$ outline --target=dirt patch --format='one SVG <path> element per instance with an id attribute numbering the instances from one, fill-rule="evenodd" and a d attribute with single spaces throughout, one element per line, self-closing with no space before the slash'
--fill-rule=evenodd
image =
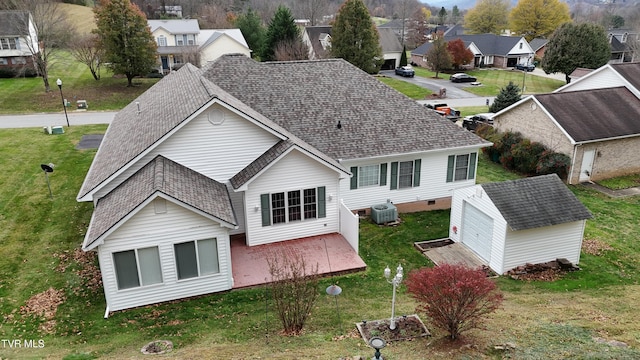
<path id="1" fill-rule="evenodd" d="M 606 251 L 613 250 L 613 247 L 606 243 L 602 241 L 595 239 L 584 239 L 582 245 L 582 249 L 584 253 L 596 256 L 600 256 Z"/>
<path id="2" fill-rule="evenodd" d="M 391 319 L 368 321 L 364 321 L 356 324 L 359 331 L 362 337 L 367 344 L 372 337 L 379 337 L 383 339 L 388 343 L 412 339 L 425 336 L 430 336 L 430 334 L 421 320 L 417 315 L 408 315 L 397 317 L 395 321 L 397 327 L 393 330 L 389 329 Z"/>
<path id="3" fill-rule="evenodd" d="M 516 280 L 535 281 L 554 281 L 559 279 L 567 272 L 578 270 L 579 268 L 572 266 L 563 265 L 560 261 L 551 261 L 550 262 L 537 264 L 530 264 L 522 265 L 508 271 L 507 275 Z"/>
<path id="4" fill-rule="evenodd" d="M 414 245 L 418 250 L 423 252 L 428 250 L 434 248 L 445 246 L 452 244 L 453 244 L 453 240 L 446 238 L 445 239 L 429 240 L 427 241 L 415 242 Z"/>

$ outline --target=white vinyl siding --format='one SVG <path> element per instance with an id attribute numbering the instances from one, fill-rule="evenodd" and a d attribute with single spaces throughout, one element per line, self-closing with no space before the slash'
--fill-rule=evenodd
<path id="1" fill-rule="evenodd" d="M 200 57 L 202 66 L 208 62 L 213 61 L 225 54 L 243 54 L 249 58 L 251 55 L 251 50 L 237 41 L 226 35 L 222 35 L 213 42 L 209 44 L 204 48 L 200 49 Z M 206 41 L 204 38 L 202 42 Z"/>
<path id="2" fill-rule="evenodd" d="M 562 92 L 584 90 L 607 88 L 624 86 L 628 85 L 621 76 L 613 70 L 609 68 L 604 68 L 597 72 L 573 81 L 557 90 L 554 92 Z"/>
<path id="3" fill-rule="evenodd" d="M 376 204 L 386 203 L 388 199 L 395 204 L 406 203 L 451 197 L 453 189 L 471 186 L 475 184 L 475 179 L 455 182 L 446 182 L 448 159 L 450 152 L 439 151 L 421 154 L 420 186 L 399 190 L 391 190 L 390 185 L 391 173 L 389 165 L 384 178 L 386 186 L 373 186 L 353 189 L 349 178 L 341 180 L 340 189 L 340 195 L 349 209 L 364 209 Z M 357 161 L 345 160 L 341 163 L 347 168 L 351 169 L 374 164 L 389 164 L 395 162 L 412 161 L 418 158 L 413 155 L 386 158 L 382 159 Z M 452 154 L 467 154 L 471 152 L 477 152 L 477 148 L 473 150 L 462 150 Z"/>
<path id="4" fill-rule="evenodd" d="M 292 150 L 249 184 L 245 194 L 247 222 L 246 240 L 250 246 L 324 234 L 339 231 L 339 210 L 338 183 L 339 173 L 316 160 L 296 150 Z M 282 193 L 286 196 L 287 192 L 299 190 L 302 201 L 303 220 L 277 224 L 269 223 L 271 215 L 271 194 Z M 313 215 L 313 211 L 318 211 L 320 201 L 324 201 L 325 214 L 316 213 L 316 217 L 304 218 Z M 314 189 L 316 193 L 316 205 L 312 201 L 312 195 L 307 192 L 306 205 L 304 189 Z M 323 199 L 319 199 L 318 188 L 324 187 L 325 195 Z"/>
<path id="5" fill-rule="evenodd" d="M 258 127 L 254 124 L 227 110 L 218 105 L 212 107 L 221 110 L 213 114 L 224 114 L 221 125 L 212 125 L 209 121 L 208 115 L 210 110 L 201 114 L 120 175 L 97 193 L 94 198 L 103 196 L 159 154 L 217 181 L 224 183 L 279 141 L 275 136 Z"/>
<path id="6" fill-rule="evenodd" d="M 139 306 L 231 289 L 233 282 L 231 272 L 229 239 L 228 230 L 217 223 L 167 200 L 166 213 L 156 214 L 153 202 L 142 209 L 105 239 L 105 243 L 97 248 L 107 304 L 110 311 L 114 311 Z M 126 289 L 118 290 L 116 275 L 113 260 L 113 253 L 152 247 L 157 247 L 161 269 L 162 283 Z M 202 277 L 178 280 L 174 248 L 174 244 L 214 239 L 219 260 L 218 272 Z M 205 265 L 202 271 L 208 272 L 215 268 L 211 263 Z M 143 271 L 143 278 L 147 277 Z"/>

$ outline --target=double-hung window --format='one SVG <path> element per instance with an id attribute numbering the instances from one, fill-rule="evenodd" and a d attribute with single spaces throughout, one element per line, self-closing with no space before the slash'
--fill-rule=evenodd
<path id="1" fill-rule="evenodd" d="M 310 219 L 326 217 L 326 212 L 325 187 L 319 187 L 300 190 L 295 190 L 261 195 L 261 204 L 262 226 L 268 226 L 272 224 L 286 223 Z"/>
<path id="2" fill-rule="evenodd" d="M 216 239 L 206 239 L 202 240 L 192 241 L 182 243 L 174 244 L 174 248 L 178 279 L 180 280 L 212 274 L 219 273 L 219 264 L 217 244 Z"/>
<path id="3" fill-rule="evenodd" d="M 113 252 L 113 258 L 116 275 L 117 284 L 119 290 L 155 284 L 163 282 L 159 255 L 158 246 L 118 252 Z"/>
<path id="4" fill-rule="evenodd" d="M 470 154 L 452 155 L 448 156 L 447 177 L 445 181 L 450 182 L 467 180 L 471 180 L 475 178 L 475 173 L 477 157 L 477 153 L 468 153 Z"/>
<path id="5" fill-rule="evenodd" d="M 167 46 L 167 41 L 165 36 L 163 35 L 162 35 L 158 37 L 158 46 L 163 46 L 161 47 Z"/>
<path id="6" fill-rule="evenodd" d="M 387 166 L 386 162 L 381 164 L 366 165 L 349 168 L 352 174 L 350 189 L 356 189 L 366 187 L 381 186 L 385 186 L 387 181 Z"/>
<path id="7" fill-rule="evenodd" d="M 417 160 L 394 162 L 391 163 L 391 183 L 390 190 L 418 187 L 420 184 L 421 159 L 415 159 Z"/>

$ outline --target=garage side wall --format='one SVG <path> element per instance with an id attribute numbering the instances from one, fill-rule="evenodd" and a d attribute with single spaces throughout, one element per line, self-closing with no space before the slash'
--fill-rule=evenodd
<path id="1" fill-rule="evenodd" d="M 456 242 L 461 242 L 462 227 L 464 212 L 464 204 L 468 203 L 484 213 L 493 219 L 493 229 L 491 251 L 491 255 L 488 263 L 491 269 L 501 274 L 502 272 L 504 257 L 505 235 L 507 226 L 506 222 L 487 194 L 483 190 L 479 184 L 474 186 L 453 190 L 451 213 L 449 232 L 450 239 Z"/>
<path id="2" fill-rule="evenodd" d="M 504 264 L 500 272 L 503 273 L 515 267 L 529 263 L 542 263 L 554 260 L 558 258 L 564 258 L 575 264 L 579 263 L 584 226 L 585 220 L 545 227 L 518 231 L 507 230 L 506 235 L 506 245 L 504 251 Z"/>

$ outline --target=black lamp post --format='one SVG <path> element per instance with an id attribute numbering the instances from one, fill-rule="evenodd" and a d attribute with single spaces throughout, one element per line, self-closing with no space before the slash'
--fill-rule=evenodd
<path id="1" fill-rule="evenodd" d="M 58 78 L 56 82 L 57 85 L 60 91 L 61 98 L 64 111 L 67 124 L 68 127 L 70 127 L 68 116 L 66 109 L 66 105 L 64 99 L 62 91 L 62 80 Z"/>
<path id="2" fill-rule="evenodd" d="M 386 346 L 386 341 L 383 339 L 379 337 L 374 337 L 370 339 L 369 343 L 371 347 L 375 349 L 374 357 L 370 360 L 383 360 L 380 350 Z"/>

